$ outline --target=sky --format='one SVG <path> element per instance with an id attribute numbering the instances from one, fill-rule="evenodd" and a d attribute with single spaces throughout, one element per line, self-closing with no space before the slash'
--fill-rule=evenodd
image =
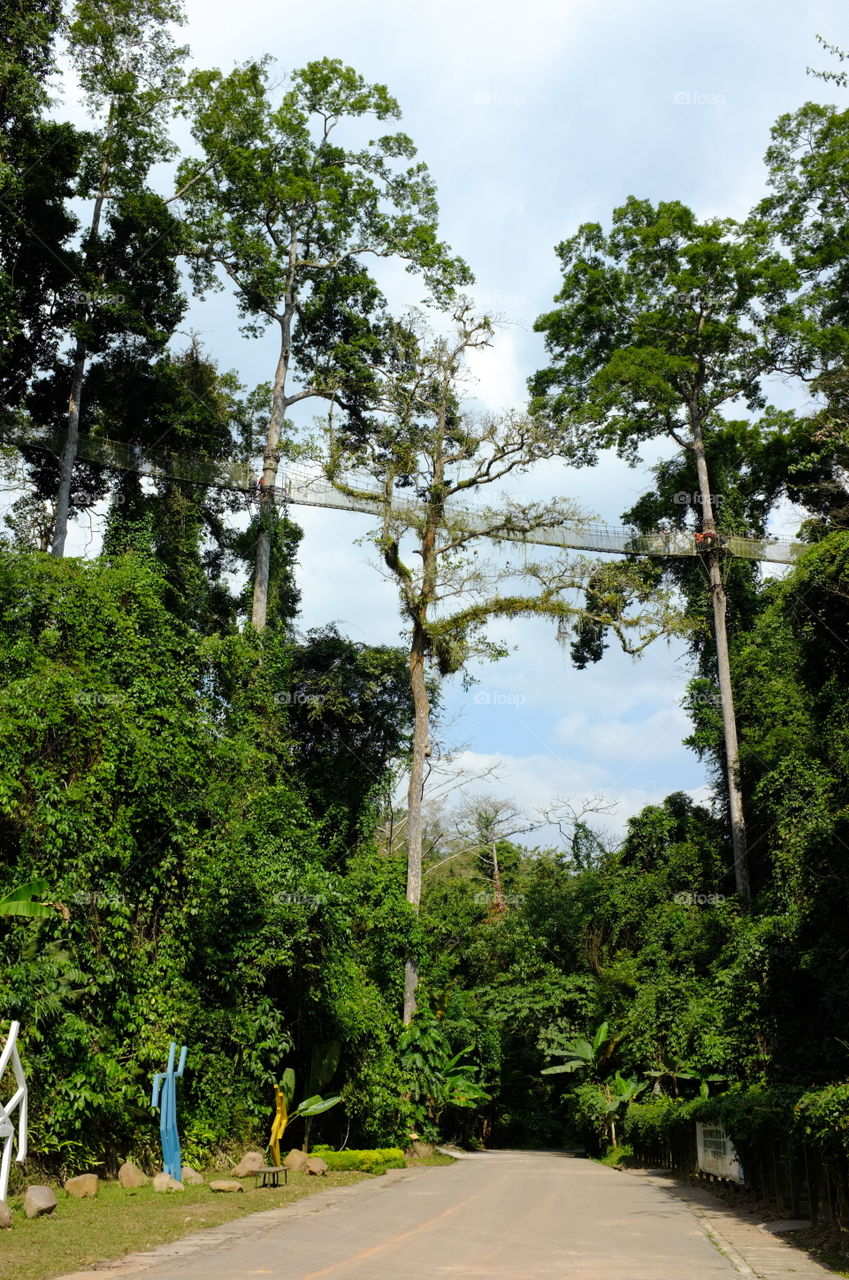
<path id="1" fill-rule="evenodd" d="M 474 364 L 479 404 L 492 410 L 524 405 L 527 377 L 546 362 L 543 344 L 532 325 L 560 287 L 554 246 L 587 220 L 608 223 L 611 211 L 629 196 L 685 202 L 700 216 L 744 216 L 765 190 L 762 159 L 775 118 L 809 100 L 830 101 L 835 91 L 805 73 L 832 63 L 814 38 L 849 47 L 849 17 L 839 1 L 714 0 L 710 5 L 660 0 L 593 3 L 588 0 L 419 1 L 415 6 L 330 0 L 285 6 L 265 0 L 188 0 L 186 38 L 196 65 L 229 67 L 268 52 L 278 60 L 281 76 L 314 58 L 339 57 L 398 97 L 407 131 L 438 182 L 442 236 L 468 261 L 476 276 L 475 301 L 504 320 L 495 342 Z M 564 798 L 580 808 L 588 796 L 602 797 L 608 809 L 599 824 L 619 838 L 629 815 L 679 789 L 703 799 L 710 795 L 703 767 L 681 743 L 689 725 L 680 705 L 689 670 L 680 645 L 657 642 L 637 661 L 610 649 L 601 663 L 582 671 L 573 670 L 551 624 L 538 620 L 493 625 L 492 634 L 513 646 L 509 658 L 472 669 L 477 682 L 465 690 L 458 677 L 446 682 L 441 739 L 467 778 L 468 795 L 496 795 L 532 813 Z M 300 507 L 292 513 L 304 529 L 299 572 L 304 630 L 333 621 L 355 639 L 378 645 L 398 642 L 400 625 L 395 591 L 358 540 L 371 526 L 366 516 Z M 197 330 L 214 355 L 249 384 L 271 378 L 274 340 L 245 340 L 227 295 L 193 306 L 184 327 Z M 546 483 L 612 524 L 648 486 L 648 471 L 606 457 L 592 470 L 548 469 Z M 404 276 L 392 282 L 402 303 L 417 301 L 416 283 Z M 802 404 L 794 389 L 776 387 L 776 399 Z M 548 825 L 525 839 L 544 844 L 555 835 Z M 782 533 L 795 531 L 790 511 Z"/>

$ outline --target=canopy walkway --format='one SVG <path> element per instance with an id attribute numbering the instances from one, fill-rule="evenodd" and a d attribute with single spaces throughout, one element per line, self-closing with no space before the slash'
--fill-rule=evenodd
<path id="1" fill-rule="evenodd" d="M 493 524 L 493 513 L 458 504 L 447 508 L 446 516 L 485 530 L 493 539 L 621 555 L 628 554 L 663 557 L 700 555 L 702 550 L 693 534 L 683 530 L 659 530 L 648 532 L 578 520 L 530 529 L 506 511 L 502 520 Z M 99 437 L 82 435 L 78 440 L 77 459 L 104 467 L 163 479 L 171 479 L 259 498 L 259 464 L 255 461 L 212 461 L 193 454 L 153 449 Z M 374 516 L 384 513 L 384 495 L 370 477 L 345 476 L 342 490 L 324 476 L 301 464 L 286 464 L 274 498 L 279 503 L 358 511 Z M 727 554 L 750 560 L 792 565 L 808 544 L 782 539 L 724 535 L 721 544 Z M 1 442 L 21 449 L 42 451 L 60 457 L 65 446 L 65 433 L 52 434 L 19 432 L 4 434 Z M 407 499 L 396 492 L 392 500 L 393 512 L 414 522 L 422 506 L 413 498 Z"/>

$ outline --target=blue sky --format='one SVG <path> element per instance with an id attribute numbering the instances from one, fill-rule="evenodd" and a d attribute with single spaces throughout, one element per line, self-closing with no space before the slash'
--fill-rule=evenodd
<path id="1" fill-rule="evenodd" d="M 479 401 L 491 409 L 523 404 L 527 376 L 544 363 L 543 344 L 531 327 L 559 287 L 554 245 L 587 220 L 603 221 L 628 196 L 682 200 L 703 216 L 743 216 L 764 191 L 763 156 L 775 118 L 809 100 L 832 100 L 834 90 L 806 75 L 806 66 L 829 66 L 814 37 L 849 46 L 845 4 L 804 2 L 604 3 L 546 0 L 397 4 L 319 0 L 285 7 L 267 0 L 189 0 L 187 37 L 196 64 L 221 66 L 269 52 L 278 59 L 281 75 L 315 57 L 341 57 L 370 79 L 386 83 L 401 103 L 404 124 L 439 184 L 442 234 L 475 270 L 478 302 L 505 320 L 494 347 L 477 362 Z M 519 622 L 493 629 L 516 648 L 507 660 L 475 671 L 479 683 L 466 692 L 456 679 L 446 688 L 444 737 L 469 773 L 498 764 L 501 777 L 469 786 L 476 793 L 494 793 L 533 810 L 559 796 L 603 795 L 615 808 L 602 824 L 619 833 L 627 816 L 676 789 L 706 795 L 704 769 L 680 743 L 688 725 L 679 705 L 688 671 L 678 647 L 657 643 L 637 662 L 611 650 L 600 665 L 577 673 L 545 622 Z M 365 517 L 303 508 L 295 513 L 305 531 L 300 574 L 305 628 L 334 620 L 355 639 L 393 644 L 400 634 L 394 590 L 369 562 L 368 547 L 353 544 L 370 527 Z M 242 339 L 228 297 L 220 296 L 193 308 L 189 321 L 224 366 L 235 368 L 247 384 L 270 378 L 274 341 Z M 613 523 L 646 487 L 647 473 L 606 457 L 593 471 L 548 473 L 555 488 Z M 414 283 L 401 275 L 391 281 L 395 302 L 414 302 L 419 295 Z M 778 387 L 775 395 L 785 403 L 804 403 L 795 389 Z"/>

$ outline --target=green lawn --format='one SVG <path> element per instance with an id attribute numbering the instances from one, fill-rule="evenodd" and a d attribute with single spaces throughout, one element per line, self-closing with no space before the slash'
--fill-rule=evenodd
<path id="1" fill-rule="evenodd" d="M 136 1251 L 174 1240 L 200 1228 L 213 1226 L 253 1212 L 280 1206 L 332 1187 L 348 1186 L 370 1176 L 359 1172 L 338 1172 L 319 1177 L 290 1173 L 288 1188 L 255 1190 L 253 1178 L 243 1180 L 244 1193 L 214 1193 L 207 1187 L 187 1187 L 183 1192 L 154 1193 L 150 1186 L 134 1191 L 123 1191 L 117 1182 L 102 1182 L 97 1199 L 76 1201 L 57 1190 L 58 1204 L 52 1214 L 29 1221 L 23 1213 L 22 1198 L 9 1198 L 14 1218 L 12 1230 L 0 1231 L 0 1280 L 46 1280 Z M 226 1172 L 208 1175 L 209 1179 L 227 1177 Z"/>

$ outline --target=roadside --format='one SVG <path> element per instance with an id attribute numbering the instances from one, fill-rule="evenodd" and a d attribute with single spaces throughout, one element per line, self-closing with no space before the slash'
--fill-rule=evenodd
<path id="1" fill-rule="evenodd" d="M 288 1188 L 254 1188 L 253 1179 L 247 1179 L 239 1193 L 215 1193 L 207 1186 L 186 1186 L 182 1192 L 156 1193 L 150 1185 L 133 1190 L 123 1190 L 116 1181 L 102 1182 L 97 1197 L 78 1201 L 58 1193 L 58 1204 L 51 1214 L 31 1220 L 16 1212 L 13 1229 L 0 1232 L 0 1280 L 50 1280 L 67 1272 L 96 1267 L 182 1239 L 201 1228 L 214 1228 L 262 1211 L 279 1209 L 322 1192 L 340 1190 L 375 1176 L 359 1172 L 330 1172 L 322 1177 L 290 1172 Z"/>
<path id="2" fill-rule="evenodd" d="M 718 1248 L 732 1263 L 740 1274 L 752 1280 L 777 1280 L 789 1275 L 805 1280 L 809 1277 L 846 1276 L 849 1272 L 831 1268 L 822 1257 L 818 1259 L 807 1246 L 812 1234 L 795 1232 L 787 1234 L 787 1238 L 771 1229 L 762 1210 L 729 1203 L 703 1186 L 696 1186 L 672 1173 L 620 1167 L 619 1171 L 642 1179 L 684 1202 L 697 1218 L 702 1229 Z"/>

